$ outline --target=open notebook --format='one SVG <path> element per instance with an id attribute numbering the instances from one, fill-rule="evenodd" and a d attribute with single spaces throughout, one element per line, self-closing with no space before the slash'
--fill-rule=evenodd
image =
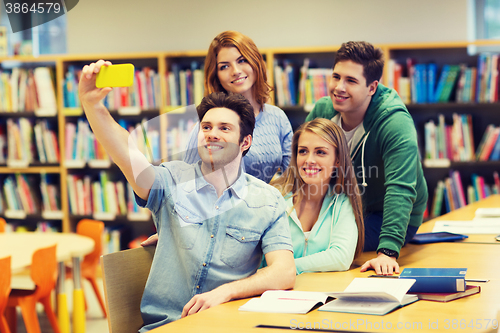
<path id="1" fill-rule="evenodd" d="M 417 301 L 418 296 L 406 293 L 415 282 L 415 279 L 396 279 L 374 278 L 355 278 L 343 292 L 330 293 L 329 295 L 335 297 L 336 299 L 320 307 L 318 311 L 326 311 L 377 315 L 383 315 L 395 309 Z"/>
<path id="2" fill-rule="evenodd" d="M 330 293 L 318 292 L 297 291 L 285 290 L 268 290 L 263 293 L 260 298 L 253 298 L 239 308 L 240 311 L 266 312 L 277 313 L 288 313 L 305 314 L 314 308 L 318 305 L 322 305 L 328 301 Z"/>

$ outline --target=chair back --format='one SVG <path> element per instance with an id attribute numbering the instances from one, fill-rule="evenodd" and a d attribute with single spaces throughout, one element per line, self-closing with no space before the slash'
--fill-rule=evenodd
<path id="1" fill-rule="evenodd" d="M 6 224 L 6 222 L 4 218 L 0 217 L 0 232 L 5 232 Z"/>
<path id="2" fill-rule="evenodd" d="M 140 305 L 143 293 L 151 266 L 156 246 L 147 246 L 108 254 L 101 257 L 101 263 L 106 303 L 107 307 L 107 316 L 110 333 L 136 333 L 143 325 L 140 309 Z"/>
<path id="3" fill-rule="evenodd" d="M 11 256 L 0 259 L 0 332 L 5 333 L 9 333 L 10 331 L 6 318 L 4 316 L 4 312 L 6 308 L 8 301 L 11 288 Z"/>
<path id="4" fill-rule="evenodd" d="M 54 245 L 36 250 L 32 256 L 31 277 L 36 286 L 36 299 L 38 300 L 49 295 L 55 287 L 57 278 L 56 243 Z"/>
<path id="5" fill-rule="evenodd" d="M 105 227 L 104 222 L 90 219 L 83 219 L 78 222 L 76 231 L 78 235 L 83 235 L 89 237 L 93 239 L 95 244 L 94 249 L 91 253 L 87 254 L 83 259 L 81 264 L 82 270 L 93 269 L 91 270 L 96 270 L 99 264 L 99 259 L 102 253 L 102 235 Z"/>
<path id="6" fill-rule="evenodd" d="M 9 256 L 1 259 L 0 260 L 0 316 L 1 316 L 6 307 L 11 288 L 11 257 Z"/>

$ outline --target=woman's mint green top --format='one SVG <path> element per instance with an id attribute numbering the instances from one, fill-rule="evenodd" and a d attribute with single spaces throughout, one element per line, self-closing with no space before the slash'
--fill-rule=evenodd
<path id="1" fill-rule="evenodd" d="M 293 201 L 290 193 L 285 196 L 294 253 L 297 275 L 306 272 L 335 271 L 343 271 L 349 269 L 354 257 L 358 239 L 358 231 L 352 207 L 348 198 L 345 194 L 335 195 L 327 194 L 324 199 L 318 219 L 311 230 L 307 240 L 305 236 L 293 205 Z"/>

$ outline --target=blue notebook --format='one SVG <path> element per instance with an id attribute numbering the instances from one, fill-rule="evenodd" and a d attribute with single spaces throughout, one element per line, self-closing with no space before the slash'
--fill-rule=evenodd
<path id="1" fill-rule="evenodd" d="M 416 281 L 409 290 L 408 293 L 434 292 L 438 293 L 457 292 L 463 292 L 466 288 L 465 276 L 468 268 L 404 268 L 399 277 L 401 279 L 407 278 L 408 279 L 415 279 Z"/>
<path id="2" fill-rule="evenodd" d="M 448 242 L 466 239 L 468 236 L 466 235 L 447 232 L 432 232 L 428 233 L 419 233 L 414 236 L 410 243 L 417 244 L 423 244 L 441 242 Z"/>

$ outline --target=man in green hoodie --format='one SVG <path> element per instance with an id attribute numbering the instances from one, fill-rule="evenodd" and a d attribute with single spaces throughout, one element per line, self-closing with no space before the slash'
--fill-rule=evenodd
<path id="1" fill-rule="evenodd" d="M 308 121 L 318 117 L 331 119 L 343 129 L 347 139 L 363 203 L 365 218 L 365 240 L 364 251 L 377 251 L 377 257 L 368 261 L 360 267 L 362 272 L 373 268 L 377 274 L 391 275 L 400 271 L 397 261 L 401 247 L 414 236 L 422 222 L 428 195 L 418 150 L 416 131 L 412 118 L 396 91 L 379 84 L 384 64 L 382 51 L 365 42 L 346 42 L 337 52 L 333 68 L 333 74 L 328 87 L 330 96 L 320 99 L 306 119 Z"/>

